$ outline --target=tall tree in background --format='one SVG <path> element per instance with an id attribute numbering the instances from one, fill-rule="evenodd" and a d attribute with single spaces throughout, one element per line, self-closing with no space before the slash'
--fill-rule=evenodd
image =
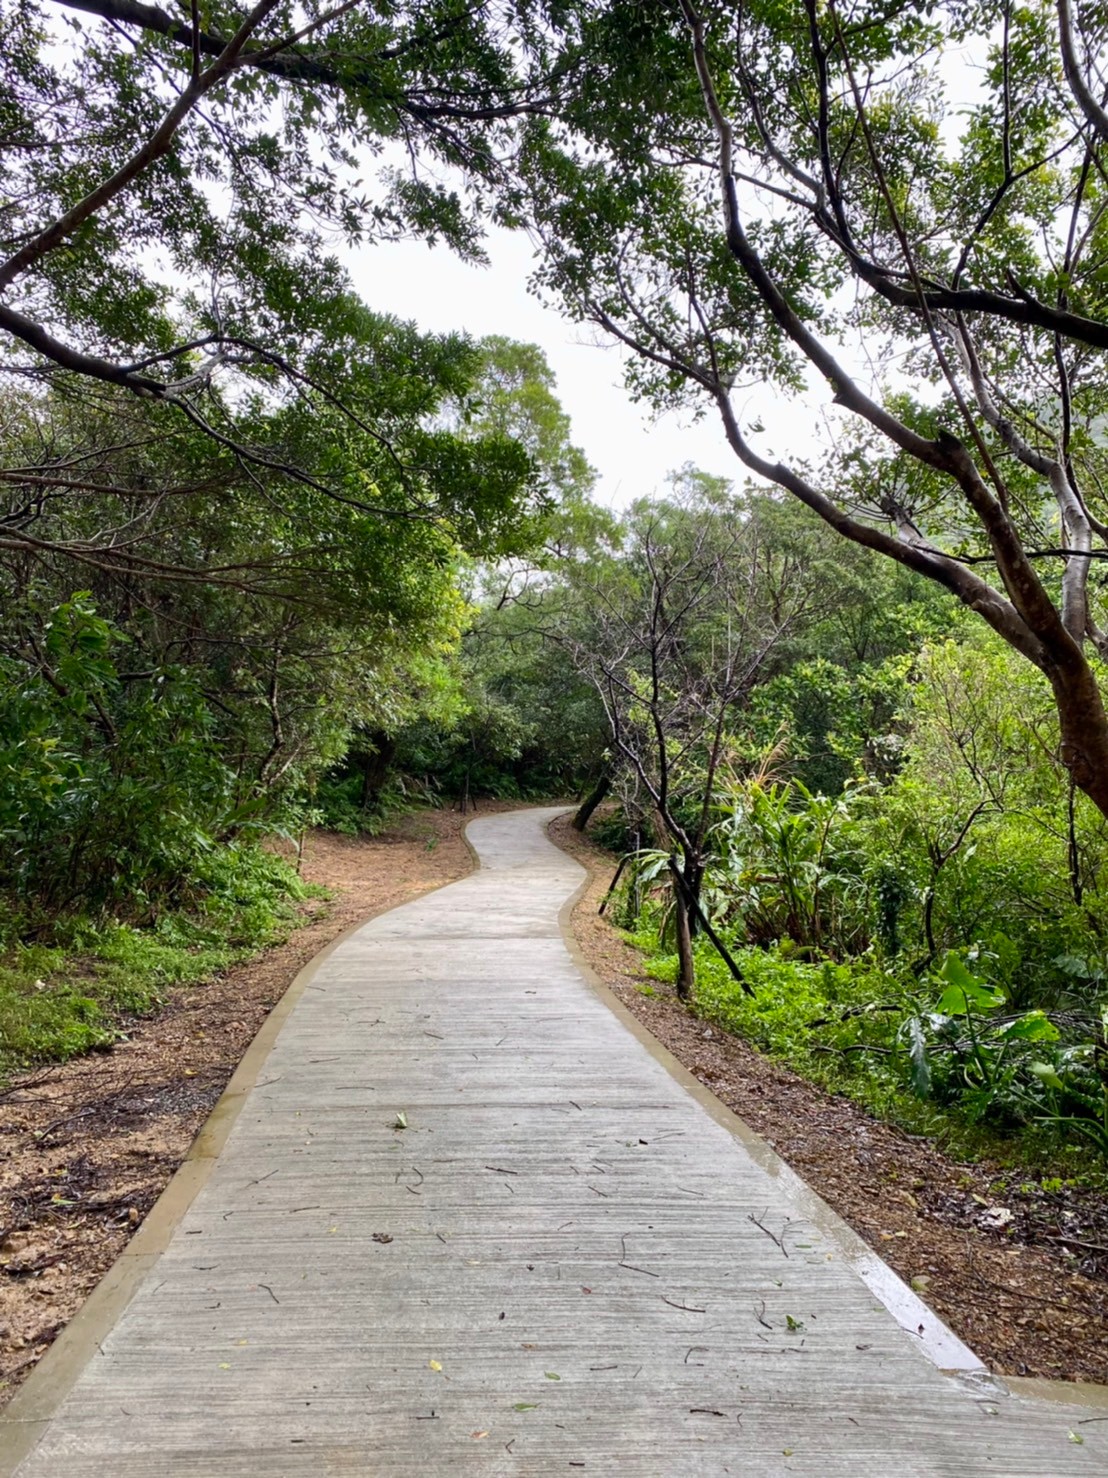
<path id="1" fill-rule="evenodd" d="M 842 535 L 894 559 L 950 591 L 1047 677 L 1061 727 L 1058 756 L 1079 789 L 1108 814 L 1108 726 L 1099 677 L 1106 622 L 1094 569 L 1108 554 L 1102 425 L 1108 309 L 1104 286 L 1106 119 L 1101 105 L 1104 22 L 1094 7 L 1014 7 L 1002 0 L 972 7 L 829 3 L 728 5 L 677 0 L 651 8 L 618 3 L 578 9 L 576 39 L 590 54 L 590 84 L 558 123 L 535 123 L 521 161 L 520 193 L 547 253 L 543 276 L 576 315 L 594 321 L 636 353 L 629 383 L 660 407 L 690 399 L 715 404 L 731 447 L 746 467 L 796 496 Z M 792 394 L 813 380 L 832 395 L 834 437 L 819 468 L 763 452 L 736 389 L 763 379 Z M 971 105 L 962 106 L 963 47 L 981 68 Z"/>
<path id="2" fill-rule="evenodd" d="M 726 484 L 688 468 L 675 482 L 672 499 L 639 502 L 628 515 L 619 555 L 566 571 L 576 601 L 563 609 L 552 635 L 597 689 L 608 721 L 612 749 L 632 784 L 659 846 L 669 849 L 681 997 L 691 997 L 694 981 L 692 937 L 703 920 L 700 898 L 708 856 L 708 837 L 721 767 L 728 761 L 733 733 L 756 685 L 769 675 L 774 650 L 811 618 L 816 586 L 781 548 L 764 545 L 755 507 L 729 493 Z"/>
<path id="3" fill-rule="evenodd" d="M 197 433 L 212 459 L 202 478 L 222 478 L 229 457 L 245 479 L 281 477 L 387 520 L 450 517 L 466 499 L 442 500 L 449 472 L 421 449 L 395 444 L 389 418 L 378 414 L 372 378 L 360 373 L 361 312 L 329 244 L 336 239 L 365 243 L 414 233 L 477 259 L 489 187 L 518 117 L 550 106 L 545 45 L 527 13 L 439 0 L 381 8 L 357 1 L 333 7 L 276 0 L 175 13 L 129 0 L 13 0 L 0 17 L 0 103 L 6 203 L 0 214 L 0 377 L 9 384 L 62 387 L 67 395 L 129 394 Z M 391 485 L 359 488 L 329 453 L 335 438 L 371 443 L 392 463 Z M 286 420 L 300 408 L 312 410 L 319 439 L 288 439 Z M 49 458 L 40 465 L 11 464 L 6 471 L 40 479 L 52 497 Z M 411 339 L 398 352 L 413 357 L 419 382 L 419 350 Z M 389 147 L 399 163 L 384 168 L 373 161 Z"/>

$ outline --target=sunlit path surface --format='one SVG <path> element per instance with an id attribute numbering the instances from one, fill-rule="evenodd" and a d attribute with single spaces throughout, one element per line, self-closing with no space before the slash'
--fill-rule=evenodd
<path id="1" fill-rule="evenodd" d="M 479 818 L 468 831 L 484 867 L 469 878 L 376 919 L 325 958 L 287 1021 L 210 1177 L 116 1325 L 92 1350 L 81 1376 L 19 1472 L 21 1478 L 333 1475 L 712 1475 L 1103 1474 L 1108 1471 L 1108 1421 L 1077 1423 L 1095 1413 L 1020 1401 L 938 1372 L 844 1261 L 839 1248 L 618 1020 L 582 977 L 561 936 L 558 913 L 583 875 L 542 833 L 552 810 Z"/>

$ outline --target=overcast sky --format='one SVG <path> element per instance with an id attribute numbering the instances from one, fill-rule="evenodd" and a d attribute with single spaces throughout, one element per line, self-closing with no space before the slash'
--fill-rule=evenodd
<path id="1" fill-rule="evenodd" d="M 709 472 L 742 481 L 745 473 L 725 443 L 719 423 L 711 413 L 697 425 L 671 414 L 652 424 L 646 408 L 633 402 L 622 386 L 622 352 L 597 343 L 588 326 L 574 324 L 537 302 L 525 286 L 533 266 L 533 251 L 525 234 L 493 229 L 486 241 L 492 264 L 486 268 L 463 265 L 445 246 L 433 250 L 418 242 L 378 245 L 351 253 L 347 260 L 359 295 L 372 307 L 415 322 L 428 331 L 464 330 L 476 337 L 494 333 L 541 345 L 557 378 L 557 393 L 572 422 L 573 435 L 599 473 L 597 500 L 614 507 L 661 488 L 667 473 L 689 462 Z M 783 404 L 776 393 L 763 392 L 740 402 L 766 423 L 768 434 L 758 442 L 783 456 L 789 449 L 789 420 L 812 419 L 800 406 Z M 799 452 L 810 450 L 811 440 L 798 432 Z"/>
<path id="2" fill-rule="evenodd" d="M 653 422 L 646 407 L 634 403 L 622 386 L 623 350 L 598 341 L 597 331 L 568 321 L 530 296 L 526 285 L 535 261 L 527 235 L 491 227 L 485 242 L 492 265 L 485 268 L 464 265 L 446 246 L 432 250 L 416 241 L 372 246 L 345 256 L 360 296 L 372 307 L 415 322 L 427 331 L 465 330 L 475 337 L 496 333 L 541 346 L 556 377 L 558 397 L 571 418 L 574 437 L 598 472 L 597 499 L 616 508 L 663 487 L 666 474 L 688 463 L 741 484 L 748 474 L 728 448 L 713 408 L 698 424 L 672 414 Z M 848 418 L 831 405 L 829 391 L 812 370 L 806 395 L 788 398 L 774 386 L 736 394 L 734 403 L 751 441 L 763 455 L 789 461 L 815 459 Z M 969 108 L 980 99 L 986 47 L 982 41 L 943 50 L 942 75 L 949 105 L 943 123 L 953 151 Z M 895 365 L 878 372 L 858 346 L 833 345 L 844 364 L 872 394 L 883 374 L 896 378 Z M 926 396 L 927 387 L 911 381 L 910 389 Z M 764 425 L 764 433 L 749 435 L 754 422 Z"/>

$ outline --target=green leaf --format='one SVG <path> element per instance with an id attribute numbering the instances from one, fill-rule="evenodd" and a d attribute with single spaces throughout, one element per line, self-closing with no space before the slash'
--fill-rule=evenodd
<path id="1" fill-rule="evenodd" d="M 931 1089 L 931 1073 L 928 1059 L 926 1035 L 920 1017 L 912 1017 L 907 1024 L 910 1065 L 910 1081 L 913 1090 L 919 1098 L 929 1098 Z"/>
<path id="2" fill-rule="evenodd" d="M 1005 1002 L 1004 993 L 973 976 L 958 955 L 951 951 L 947 955 L 940 973 L 942 978 L 948 982 L 948 987 L 940 998 L 939 1010 L 945 1014 L 955 1016 L 966 1016 L 973 1010 L 986 1011 L 995 1009 Z"/>
<path id="3" fill-rule="evenodd" d="M 1046 1086 L 1062 1091 L 1065 1087 L 1064 1082 L 1052 1065 L 1041 1061 L 1037 1061 L 1030 1064 L 1028 1070 Z"/>
<path id="4" fill-rule="evenodd" d="M 1037 1010 L 1028 1013 L 1009 1024 L 1000 1034 L 1003 1040 L 1041 1041 L 1051 1042 L 1059 1040 L 1060 1033 L 1044 1012 Z"/>

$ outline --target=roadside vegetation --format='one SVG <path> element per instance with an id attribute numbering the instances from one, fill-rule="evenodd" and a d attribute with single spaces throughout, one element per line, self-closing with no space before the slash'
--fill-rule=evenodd
<path id="1" fill-rule="evenodd" d="M 624 863 L 608 907 L 689 1005 L 878 1111 L 1091 1174 L 1108 1161 L 1108 720 L 1103 699 L 1108 508 L 1104 449 L 1105 23 L 1096 7 L 801 6 L 694 4 L 527 5 L 226 6 L 179 26 L 157 8 L 89 0 L 18 0 L 0 16 L 0 107 L 9 184 L 0 241 L 0 1073 L 110 1042 L 121 1017 L 290 929 L 305 891 L 272 839 L 295 851 L 310 826 L 371 833 L 406 805 L 581 792 Z M 537 347 L 422 330 L 362 304 L 335 249 L 414 237 L 479 262 L 489 223 L 532 229 L 536 291 L 623 348 L 628 390 L 653 408 L 715 415 L 746 485 L 684 469 L 617 516 L 590 503 L 593 481 Z M 834 396 L 812 455 L 771 452 L 745 397 L 759 383 L 786 401 L 812 383 Z M 975 57 L 967 104 L 957 57 Z"/>
<path id="2" fill-rule="evenodd" d="M 650 972 L 675 986 L 692 1008 L 813 1079 L 918 1132 L 941 1134 L 957 1150 L 1021 1158 L 1063 1174 L 1102 1174 L 1108 1163 L 1108 988 L 1105 947 L 1106 822 L 1059 765 L 1057 725 L 1046 684 L 987 632 L 927 600 L 891 603 L 874 568 L 851 612 L 843 600 L 807 607 L 810 618 L 767 664 L 765 635 L 759 638 L 760 681 L 721 714 L 712 703 L 713 683 L 736 627 L 701 630 L 673 609 L 663 650 L 646 641 L 633 664 L 623 644 L 620 689 L 601 674 L 623 756 L 613 779 L 620 801 L 593 834 L 625 858 L 605 911 L 648 955 Z M 660 521 L 690 510 L 653 510 L 646 577 L 633 594 L 647 609 L 658 600 L 657 571 L 687 559 L 678 522 L 663 533 Z M 868 621 L 867 605 L 881 644 L 863 651 L 843 639 Z M 691 943 L 682 950 L 682 906 Z"/>

